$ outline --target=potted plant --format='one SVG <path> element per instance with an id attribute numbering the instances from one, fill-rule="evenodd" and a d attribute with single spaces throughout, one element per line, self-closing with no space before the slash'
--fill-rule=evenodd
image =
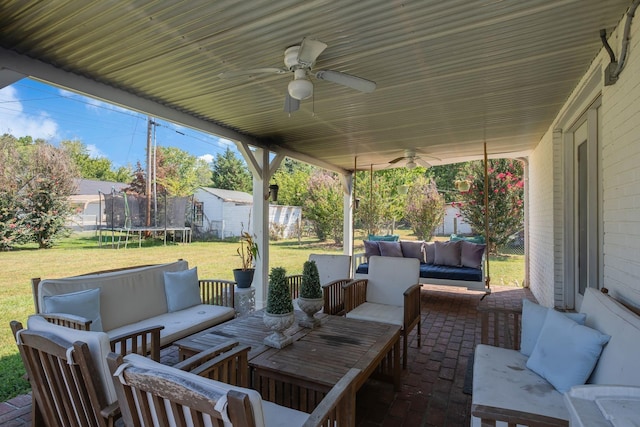
<path id="1" fill-rule="evenodd" d="M 238 247 L 237 252 L 241 259 L 242 263 L 242 268 L 233 269 L 234 278 L 236 283 L 239 288 L 249 288 L 252 283 L 255 271 L 254 264 L 254 260 L 259 257 L 258 245 L 254 240 L 254 236 L 247 232 L 243 231 L 240 238 L 240 246 Z"/>
<path id="2" fill-rule="evenodd" d="M 279 349 L 284 347 L 292 342 L 292 338 L 282 333 L 293 324 L 295 320 L 293 306 L 289 289 L 286 283 L 286 272 L 284 268 L 280 267 L 274 267 L 269 275 L 269 283 L 267 299 L 267 305 L 264 312 L 263 319 L 264 323 L 270 330 L 274 331 L 272 335 L 268 336 L 264 339 L 264 344 Z"/>
<path id="3" fill-rule="evenodd" d="M 302 311 L 306 313 L 306 317 L 299 322 L 299 325 L 304 327 L 313 328 L 320 324 L 320 320 L 314 317 L 315 313 L 322 309 L 324 304 L 322 290 L 318 270 L 315 261 L 306 261 L 303 266 L 303 270 L 301 284 L 300 295 L 298 299 L 298 305 Z"/>

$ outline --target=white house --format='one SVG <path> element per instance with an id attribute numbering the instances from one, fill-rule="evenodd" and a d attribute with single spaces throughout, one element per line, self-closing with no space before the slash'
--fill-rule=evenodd
<path id="1" fill-rule="evenodd" d="M 101 202 L 101 193 L 105 194 L 113 191 L 119 192 L 129 184 L 123 183 L 85 179 L 76 179 L 76 191 L 69 198 L 75 209 L 75 213 L 68 222 L 68 225 L 75 230 L 95 230 L 99 225 L 103 224 L 104 219 L 100 212 L 101 206 L 104 208 L 104 198 Z"/>
<path id="2" fill-rule="evenodd" d="M 247 231 L 251 230 L 253 213 L 253 196 L 245 192 L 205 187 L 200 187 L 195 193 L 196 207 L 196 216 L 203 218 L 196 221 L 196 226 L 202 233 L 210 233 L 219 238 L 239 236 L 243 230 Z M 301 208 L 294 206 L 269 205 L 269 220 L 271 231 L 277 231 L 282 238 L 294 237 L 297 225 L 301 218 Z"/>

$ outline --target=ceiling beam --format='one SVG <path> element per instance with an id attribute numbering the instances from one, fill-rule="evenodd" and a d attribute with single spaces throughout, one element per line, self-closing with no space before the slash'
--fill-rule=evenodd
<path id="1" fill-rule="evenodd" d="M 182 125 L 207 133 L 231 140 L 243 142 L 257 147 L 268 148 L 266 144 L 254 137 L 236 131 L 213 122 L 197 118 L 196 117 L 131 93 L 61 69 L 39 60 L 33 59 L 9 50 L 0 48 L 0 64 L 3 69 L 7 69 L 24 76 L 29 77 L 72 91 L 108 102 L 116 105 Z"/>

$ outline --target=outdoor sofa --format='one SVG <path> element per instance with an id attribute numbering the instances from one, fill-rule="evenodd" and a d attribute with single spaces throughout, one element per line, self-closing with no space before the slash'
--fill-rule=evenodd
<path id="1" fill-rule="evenodd" d="M 114 344 L 114 350 L 124 354 L 130 351 L 136 352 L 139 346 L 151 353 L 155 360 L 159 360 L 159 350 L 182 338 L 235 317 L 234 302 L 234 282 L 218 280 L 198 280 L 197 268 L 189 269 L 185 260 L 169 263 L 92 273 L 85 275 L 56 279 L 32 279 L 36 313 L 55 323 L 81 329 L 106 332 Z"/>
<path id="2" fill-rule="evenodd" d="M 548 426 L 568 426 L 571 416 L 565 401 L 572 390 L 591 387 L 597 396 L 596 387 L 603 386 L 600 392 L 607 393 L 610 385 L 640 387 L 640 371 L 636 362 L 640 351 L 640 316 L 610 296 L 595 289 L 587 288 L 579 313 L 563 313 L 523 300 L 523 311 L 494 308 L 482 309 L 482 342 L 487 343 L 491 338 L 494 343 L 508 337 L 507 348 L 484 344 L 477 345 L 474 355 L 471 426 L 499 425 Z M 600 425 L 593 418 L 586 425 Z M 493 326 L 493 334 L 489 333 L 489 324 Z M 587 420 L 594 413 L 586 412 Z"/>

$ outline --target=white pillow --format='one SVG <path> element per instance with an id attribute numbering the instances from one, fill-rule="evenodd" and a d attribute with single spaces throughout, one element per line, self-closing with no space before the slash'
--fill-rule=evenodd
<path id="1" fill-rule="evenodd" d="M 573 386 L 585 384 L 596 364 L 604 346 L 611 337 L 596 330 L 579 324 L 558 312 L 551 310 L 547 315 L 538 340 L 526 364 L 527 368 L 544 378 L 562 393 L 569 391 Z"/>
<path id="2" fill-rule="evenodd" d="M 556 311 L 551 308 L 544 307 L 532 302 L 525 298 L 522 302 L 522 324 L 520 348 L 520 352 L 526 356 L 530 356 L 537 341 L 546 318 L 549 311 Z M 561 313 L 581 325 L 585 325 L 586 314 L 582 313 Z"/>
<path id="3" fill-rule="evenodd" d="M 185 309 L 197 305 L 201 303 L 200 293 L 197 272 L 197 266 L 191 269 L 175 272 L 164 272 L 164 285 L 167 303 L 168 312 L 173 312 Z"/>
<path id="4" fill-rule="evenodd" d="M 100 310 L 100 289 L 96 288 L 77 292 L 43 297 L 44 307 L 43 313 L 65 313 L 83 317 L 91 321 L 90 330 L 93 331 L 103 332 Z"/>

